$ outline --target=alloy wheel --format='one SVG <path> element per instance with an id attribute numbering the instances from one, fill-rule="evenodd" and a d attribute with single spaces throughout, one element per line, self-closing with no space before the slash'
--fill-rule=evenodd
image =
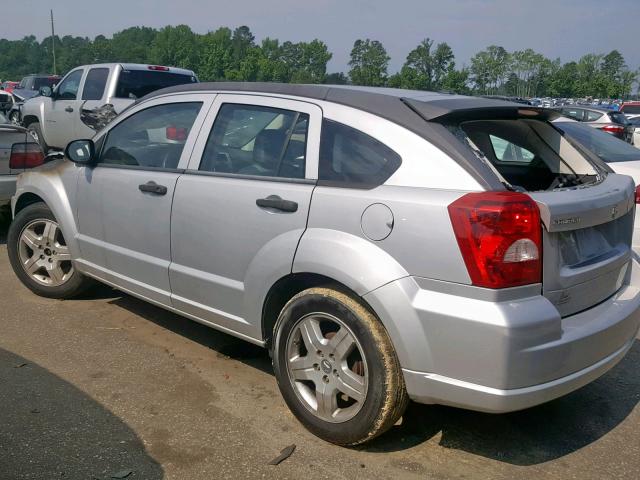
<path id="1" fill-rule="evenodd" d="M 72 276 L 74 269 L 71 259 L 71 255 L 57 223 L 48 219 L 39 219 L 31 222 L 23 229 L 20 235 L 18 252 L 20 261 L 25 272 L 35 281 L 45 286 L 54 287 L 62 285 Z"/>
<path id="2" fill-rule="evenodd" d="M 293 327 L 287 340 L 287 369 L 289 378 L 296 394 L 306 408 L 318 418 L 333 423 L 340 423 L 348 421 L 357 415 L 366 400 L 368 380 L 368 369 L 363 350 L 352 331 L 339 319 L 326 313 L 312 313 L 300 319 Z"/>

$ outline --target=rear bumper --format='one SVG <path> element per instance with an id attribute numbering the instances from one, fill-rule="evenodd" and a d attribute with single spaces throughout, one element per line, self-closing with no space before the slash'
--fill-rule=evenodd
<path id="1" fill-rule="evenodd" d="M 403 370 L 406 385 L 412 399 L 419 403 L 438 403 L 480 411 L 492 413 L 503 413 L 524 409 L 544 403 L 567 394 L 589 383 L 598 378 L 618 363 L 625 355 L 633 345 L 636 339 L 632 339 L 619 349 L 595 364 L 567 376 L 545 383 L 517 389 L 498 389 L 475 384 L 433 374 Z"/>
<path id="2" fill-rule="evenodd" d="M 535 286 L 499 292 L 408 277 L 378 289 L 364 296 L 378 314 L 389 332 L 399 357 L 410 397 L 416 402 L 445 404 L 488 412 L 504 412 L 522 409 L 548 401 L 568 393 L 594 380 L 616 364 L 633 345 L 640 326 L 640 265 L 634 259 L 625 285 L 611 297 L 586 311 L 562 318 L 551 302 L 539 294 L 540 289 Z"/>

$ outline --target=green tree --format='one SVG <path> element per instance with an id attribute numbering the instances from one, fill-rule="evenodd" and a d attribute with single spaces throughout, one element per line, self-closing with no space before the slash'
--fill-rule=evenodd
<path id="1" fill-rule="evenodd" d="M 155 29 L 147 27 L 131 27 L 114 34 L 110 42 L 114 60 L 131 63 L 151 63 L 150 46 L 153 44 L 158 31 Z"/>
<path id="2" fill-rule="evenodd" d="M 353 84 L 357 85 L 376 86 L 384 86 L 387 80 L 389 57 L 383 46 L 379 41 L 367 39 L 365 40 L 357 39 L 351 52 L 349 64 L 350 68 L 349 75 Z"/>
<path id="3" fill-rule="evenodd" d="M 398 86 L 405 88 L 427 90 L 438 90 L 442 88 L 443 81 L 445 77 L 454 63 L 454 55 L 452 50 L 447 43 L 440 43 L 433 49 L 434 40 L 426 38 L 413 50 L 408 55 L 406 61 L 400 73 L 400 76 L 393 79 L 393 83 L 397 84 L 399 79 Z"/>
<path id="4" fill-rule="evenodd" d="M 227 71 L 231 70 L 232 60 L 232 33 L 230 29 L 226 27 L 222 27 L 213 32 L 209 32 L 199 37 L 199 49 L 201 53 L 199 60 L 198 73 L 201 80 L 210 81 L 225 80 Z"/>
<path id="5" fill-rule="evenodd" d="M 199 45 L 195 33 L 186 25 L 180 25 L 176 26 L 167 26 L 161 29 L 157 34 L 151 47 L 150 57 L 153 63 L 164 65 L 168 65 L 195 70 L 199 63 Z"/>
<path id="6" fill-rule="evenodd" d="M 510 56 L 506 50 L 500 46 L 492 45 L 472 57 L 470 71 L 472 75 L 472 79 L 478 90 L 484 94 L 495 94 L 499 93 L 504 82 L 508 76 Z"/>

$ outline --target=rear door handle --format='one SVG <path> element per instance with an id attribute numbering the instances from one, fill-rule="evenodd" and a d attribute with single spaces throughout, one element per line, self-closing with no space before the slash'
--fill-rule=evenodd
<path id="1" fill-rule="evenodd" d="M 152 181 L 150 181 L 145 184 L 142 184 L 138 187 L 140 191 L 148 193 L 152 193 L 158 195 L 165 195 L 167 192 L 167 187 L 158 184 Z"/>
<path id="2" fill-rule="evenodd" d="M 71 106 L 67 106 L 65 109 L 65 111 L 70 113 L 74 111 L 74 110 Z"/>
<path id="3" fill-rule="evenodd" d="M 270 195 L 270 196 L 256 200 L 256 205 L 262 208 L 267 208 L 281 211 L 291 213 L 296 212 L 298 208 L 298 203 L 293 201 L 283 199 L 276 195 Z"/>

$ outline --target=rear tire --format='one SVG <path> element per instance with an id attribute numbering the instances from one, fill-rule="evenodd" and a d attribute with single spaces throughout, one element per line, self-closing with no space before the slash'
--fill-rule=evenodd
<path id="1" fill-rule="evenodd" d="M 26 207 L 18 213 L 9 228 L 7 239 L 7 247 L 10 263 L 16 275 L 25 286 L 38 295 L 49 298 L 62 299 L 72 298 L 83 293 L 94 284 L 93 280 L 83 275 L 75 268 L 61 230 L 58 225 L 56 218 L 45 203 L 34 203 Z"/>
<path id="2" fill-rule="evenodd" d="M 41 128 L 39 122 L 32 122 L 27 128 L 33 139 L 37 141 L 41 147 L 44 154 L 48 154 L 49 147 L 43 137 Z"/>
<path id="3" fill-rule="evenodd" d="M 275 326 L 273 360 L 276 379 L 284 400 L 298 420 L 310 431 L 326 441 L 343 446 L 354 446 L 369 441 L 391 428 L 403 414 L 409 402 L 400 365 L 387 332 L 375 315 L 355 297 L 332 288 L 312 288 L 299 293 L 285 305 Z"/>

